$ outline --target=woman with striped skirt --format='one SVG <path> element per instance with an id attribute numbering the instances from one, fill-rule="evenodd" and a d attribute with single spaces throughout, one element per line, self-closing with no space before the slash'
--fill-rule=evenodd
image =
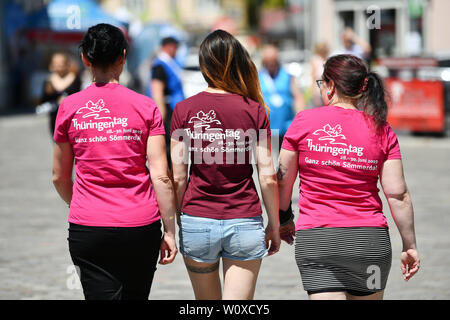
<path id="1" fill-rule="evenodd" d="M 295 236 L 295 253 L 304 288 L 308 292 L 310 299 L 382 299 L 391 266 L 392 256 L 388 227 L 377 186 L 379 179 L 403 243 L 401 262 L 404 279 L 408 281 L 419 269 L 420 262 L 416 244 L 412 203 L 404 178 L 400 149 L 396 135 L 387 122 L 387 108 L 383 83 L 377 74 L 370 72 L 362 60 L 352 55 L 336 55 L 326 61 L 322 78 L 317 81 L 325 106 L 299 112 L 285 135 L 279 159 L 278 178 L 279 182 L 281 238 L 291 244 Z M 299 217 L 294 225 L 291 204 L 292 192 L 297 173 L 300 179 Z"/>

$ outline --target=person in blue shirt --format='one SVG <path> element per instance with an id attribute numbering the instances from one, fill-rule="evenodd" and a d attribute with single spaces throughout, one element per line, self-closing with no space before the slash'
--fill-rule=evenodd
<path id="1" fill-rule="evenodd" d="M 166 132 L 166 139 L 168 160 L 170 157 L 170 131 L 172 111 L 177 103 L 185 99 L 182 86 L 182 82 L 181 75 L 183 70 L 175 58 L 178 50 L 179 41 L 173 37 L 164 37 L 161 42 L 161 47 L 160 51 L 152 63 L 151 76 L 150 94 L 160 110 Z"/>
<path id="2" fill-rule="evenodd" d="M 272 132 L 273 140 L 278 139 L 278 150 L 280 149 L 283 138 L 292 121 L 297 113 L 304 109 L 304 100 L 301 92 L 294 77 L 289 74 L 286 69 L 281 66 L 279 59 L 279 53 L 278 48 L 273 45 L 266 45 L 262 51 L 262 68 L 259 73 L 261 88 L 265 102 L 270 109 L 270 127 Z"/>

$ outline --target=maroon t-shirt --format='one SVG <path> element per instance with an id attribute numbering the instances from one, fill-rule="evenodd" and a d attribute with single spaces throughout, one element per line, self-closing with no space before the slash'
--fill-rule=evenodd
<path id="1" fill-rule="evenodd" d="M 252 100 L 236 94 L 227 94 L 202 92 L 177 104 L 172 115 L 171 132 L 172 139 L 185 142 L 189 151 L 190 166 L 189 179 L 182 205 L 182 212 L 190 215 L 218 219 L 226 219 L 250 217 L 261 215 L 262 211 L 259 198 L 252 177 L 253 171 L 255 143 L 270 136 L 270 127 L 268 118 L 264 107 Z M 177 152 L 172 152 L 172 156 L 176 156 Z"/>

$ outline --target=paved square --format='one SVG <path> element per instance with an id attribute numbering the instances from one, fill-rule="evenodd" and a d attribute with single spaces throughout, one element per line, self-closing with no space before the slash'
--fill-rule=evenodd
<path id="1" fill-rule="evenodd" d="M 74 275 L 67 244 L 67 220 L 68 209 L 59 198 L 51 183 L 52 141 L 48 130 L 47 117 L 31 115 L 0 117 L 0 299 L 83 299 L 83 294 L 73 281 Z M 405 174 L 415 208 L 417 242 L 422 264 L 420 272 L 408 283 L 403 282 L 400 267 L 401 239 L 384 200 L 385 212 L 389 222 L 393 254 L 393 261 L 384 299 L 450 299 L 450 257 L 449 253 L 450 243 L 450 138 L 415 137 L 401 134 L 399 140 L 404 159 Z M 307 299 L 294 258 L 294 247 L 283 243 L 280 252 L 263 260 L 254 299 L 270 300 L 283 299 Z M 188 276 L 180 255 L 172 265 L 158 267 L 149 299 L 194 299 Z M 299 193 L 295 190 L 293 203 L 297 202 Z"/>

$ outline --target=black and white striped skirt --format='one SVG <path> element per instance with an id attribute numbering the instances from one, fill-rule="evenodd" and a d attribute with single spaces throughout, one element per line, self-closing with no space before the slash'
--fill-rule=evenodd
<path id="1" fill-rule="evenodd" d="M 304 289 L 310 294 L 322 292 L 339 291 L 346 291 L 351 294 L 358 295 L 368 295 L 379 291 L 385 288 L 392 261 L 392 252 L 388 228 L 364 227 L 349 227 L 347 228 L 316 228 L 296 231 L 295 257 L 301 276 Z"/>

